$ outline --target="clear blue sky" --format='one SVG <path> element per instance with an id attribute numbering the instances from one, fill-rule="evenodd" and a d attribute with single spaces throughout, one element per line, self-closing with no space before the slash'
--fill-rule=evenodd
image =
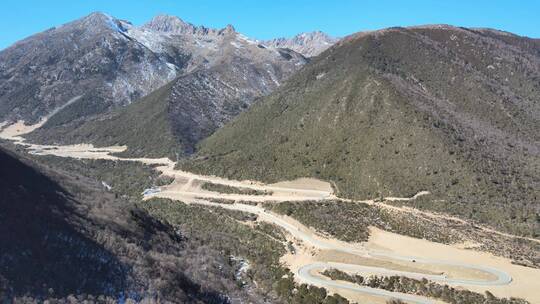
<path id="1" fill-rule="evenodd" d="M 0 4 L 0 50 L 19 40 L 32 34 L 86 15 L 94 11 L 102 11 L 119 18 L 128 20 L 137 25 L 142 24 L 158 13 L 164 13 L 178 16 L 184 20 L 199 25 L 214 27 L 223 27 L 230 22 L 238 31 L 256 39 L 266 39 L 281 36 L 290 36 L 303 31 L 321 30 L 335 36 L 343 36 L 357 31 L 378 29 L 393 26 L 402 26 L 441 23 L 471 27 L 490 27 L 540 39 L 540 0 L 503 0 L 411 0 L 407 1 L 335 0 L 238 0 L 234 1 L 202 0 L 11 0 L 2 0 Z"/>

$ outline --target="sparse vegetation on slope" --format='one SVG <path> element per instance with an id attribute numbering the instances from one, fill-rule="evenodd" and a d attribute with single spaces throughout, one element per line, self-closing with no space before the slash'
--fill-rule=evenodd
<path id="1" fill-rule="evenodd" d="M 257 282 L 257 287 L 265 293 L 264 299 L 272 302 L 291 303 L 317 303 L 324 304 L 337 303 L 346 304 L 347 300 L 337 295 L 327 295 L 325 289 L 303 284 L 299 285 L 294 282 L 292 273 L 280 265 L 279 258 L 286 250 L 282 242 L 278 241 L 279 232 L 266 232 L 272 230 L 270 225 L 262 229 L 254 229 L 237 221 L 252 220 L 251 216 L 246 215 L 242 212 L 234 212 L 233 216 L 230 211 L 218 207 L 209 209 L 202 206 L 191 205 L 164 199 L 152 199 L 139 204 L 152 215 L 165 222 L 179 227 L 180 231 L 187 231 L 186 237 L 190 239 L 196 237 L 204 246 L 223 253 L 226 256 L 238 256 L 247 259 L 251 266 L 246 275 L 246 279 Z"/>
<path id="2" fill-rule="evenodd" d="M 113 303 L 122 299 L 191 303 L 227 303 L 229 296 L 251 299 L 250 295 L 238 288 L 234 278 L 237 266 L 218 252 L 205 249 L 195 238 L 188 240 L 183 237 L 184 232 L 157 221 L 127 200 L 105 190 L 99 181 L 79 173 L 94 170 L 81 163 L 79 168 L 75 162 L 64 169 L 55 169 L 53 164 L 39 165 L 27 159 L 20 161 L 13 155 L 0 151 L 1 172 L 0 189 L 3 194 L 0 199 L 0 248 L 0 299 L 7 303 L 41 303 L 47 300 L 59 303 L 90 302 Z M 204 266 L 205 272 L 197 271 Z"/>
<path id="3" fill-rule="evenodd" d="M 347 242 L 358 242 L 367 241 L 369 236 L 369 225 L 389 231 L 417 238 L 421 238 L 442 243 L 457 243 L 468 240 L 479 245 L 475 248 L 512 259 L 516 264 L 536 268 L 540 268 L 540 243 L 527 239 L 502 235 L 483 230 L 472 224 L 445 218 L 437 218 L 404 212 L 389 210 L 382 205 L 377 206 L 339 201 L 325 201 L 321 202 L 298 202 L 266 203 L 265 207 L 276 213 L 287 215 L 296 219 L 305 225 L 313 228 L 322 233 Z"/>
<path id="4" fill-rule="evenodd" d="M 254 266 L 250 270 L 250 276 L 258 281 L 264 291 L 271 292 L 273 281 L 285 274 L 279 266 L 279 257 L 286 252 L 283 246 L 262 234 L 255 231 L 248 226 L 241 224 L 226 211 L 220 208 L 213 209 L 213 213 L 201 206 L 190 205 L 165 199 L 152 199 L 139 204 L 156 218 L 174 225 L 178 225 L 181 230 L 188 232 L 187 237 L 198 237 L 202 243 L 218 251 L 222 251 L 227 256 L 231 255 L 243 257 L 250 261 Z M 239 212 L 235 214 L 243 214 Z"/>
<path id="5" fill-rule="evenodd" d="M 459 236 L 450 234 L 427 221 L 421 221 L 406 214 L 400 214 L 388 211 L 380 207 L 367 205 L 362 203 L 351 203 L 339 201 L 329 201 L 317 202 L 296 202 L 268 203 L 264 206 L 275 212 L 293 217 L 305 225 L 310 226 L 319 231 L 341 240 L 349 242 L 360 242 L 367 241 L 369 236 L 369 226 L 374 226 L 383 229 L 418 238 L 422 238 L 443 243 L 451 243 L 460 241 Z"/>
<path id="6" fill-rule="evenodd" d="M 429 190 L 433 195 L 431 200 L 411 202 L 416 207 L 445 212 L 476 221 L 516 234 L 536 237 L 540 235 L 539 206 L 540 173 L 539 121 L 540 109 L 535 101 L 540 98 L 539 43 L 535 40 L 489 31 L 476 31 L 446 26 L 436 27 L 396 28 L 351 36 L 339 42 L 296 74 L 281 88 L 202 142 L 198 156 L 180 165 L 185 169 L 240 179 L 252 179 L 270 182 L 309 176 L 335 182 L 341 196 L 362 199 L 389 196 L 409 197 L 422 190 Z"/>
<path id="7" fill-rule="evenodd" d="M 68 172 L 77 172 L 79 175 L 82 170 L 85 176 L 101 183 L 104 190 L 108 190 L 107 186 L 111 187 L 110 192 L 132 198 L 135 201 L 141 199 L 143 190 L 159 184 L 163 180 L 156 171 L 142 164 L 135 162 L 130 162 L 106 160 L 95 160 L 87 159 L 81 160 L 51 156 L 36 156 L 37 160 L 46 164 L 52 168 L 62 169 Z"/>
<path id="8" fill-rule="evenodd" d="M 364 277 L 358 274 L 352 275 L 337 269 L 324 270 L 322 274 L 334 280 L 339 280 L 351 282 L 359 285 L 382 289 L 394 292 L 398 292 L 423 296 L 434 298 L 453 304 L 527 304 L 528 302 L 521 299 L 511 298 L 509 299 L 496 297 L 488 291 L 484 295 L 476 292 L 472 292 L 467 290 L 455 288 L 429 281 L 426 279 L 419 280 L 400 276 L 383 277 L 377 276 Z"/>
<path id="9" fill-rule="evenodd" d="M 173 83 L 169 83 L 127 107 L 115 111 L 110 114 L 87 121 L 55 124 L 56 116 L 63 114 L 61 112 L 54 116 L 41 128 L 28 135 L 29 139 L 41 142 L 76 143 L 92 143 L 99 146 L 124 145 L 128 146 L 128 150 L 122 153 L 123 156 L 150 157 L 169 157 L 175 160 L 182 152 L 182 145 L 173 134 L 169 119 L 168 104 L 168 98 Z"/>

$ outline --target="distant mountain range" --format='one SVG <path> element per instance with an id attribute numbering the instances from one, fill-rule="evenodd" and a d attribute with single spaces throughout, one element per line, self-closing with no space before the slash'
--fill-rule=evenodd
<path id="1" fill-rule="evenodd" d="M 303 33 L 299 34 L 291 38 L 278 38 L 262 42 L 266 45 L 278 48 L 287 48 L 302 54 L 307 57 L 312 57 L 317 55 L 327 49 L 339 40 L 320 31 L 313 31 L 315 32 Z"/>
<path id="2" fill-rule="evenodd" d="M 186 151 L 192 150 L 192 144 L 250 105 L 255 98 L 269 93 L 290 75 L 308 62 L 303 56 L 291 50 L 262 44 L 239 33 L 230 25 L 222 29 L 212 29 L 187 23 L 174 16 L 159 15 L 144 25 L 139 27 L 102 13 L 94 13 L 83 18 L 29 37 L 0 52 L 0 120 L 23 120 L 27 123 L 36 123 L 43 117 L 64 106 L 46 128 L 63 127 L 71 129 L 102 113 L 127 105 L 177 78 L 176 92 L 178 97 L 171 107 L 171 115 L 184 113 L 189 104 L 201 102 L 213 108 L 204 110 L 199 114 L 199 118 L 187 115 L 192 120 L 206 120 L 204 130 L 188 131 Z M 185 131 L 191 122 L 182 121 L 182 126 L 175 126 L 176 133 Z"/>
<path id="3" fill-rule="evenodd" d="M 84 137 L 87 122 L 112 118 L 108 113 L 131 103 L 174 80 L 174 84 L 167 86 L 172 90 L 166 97 L 165 117 L 171 122 L 167 128 L 175 135 L 175 140 L 183 152 L 192 152 L 196 143 L 248 107 L 257 98 L 268 94 L 308 61 L 304 56 L 290 49 L 264 45 L 239 33 L 230 25 L 222 29 L 214 29 L 193 25 L 173 16 L 159 15 L 140 27 L 102 13 L 94 13 L 81 19 L 27 38 L 0 52 L 0 116 L 0 120 L 23 120 L 27 123 L 36 123 L 46 115 L 55 114 L 45 126 L 34 134 L 33 139 L 45 142 L 73 142 L 81 139 L 103 141 L 103 137 L 94 131 L 93 138 Z M 306 41 L 302 45 L 312 54 L 314 48 Z M 147 147 L 139 153 L 164 149 Z M 107 134 L 108 142 L 122 139 Z M 320 43 L 315 38 L 312 43 Z"/>
<path id="4" fill-rule="evenodd" d="M 116 106 L 128 104 L 132 101 L 145 95 L 175 78 L 181 68 L 161 59 L 147 47 L 128 35 L 130 24 L 100 13 L 95 13 L 81 19 L 27 38 L 0 52 L 0 120 L 23 120 L 29 123 L 34 123 L 77 96 L 77 102 L 64 110 L 71 110 L 70 119 L 75 119 L 99 113 Z"/>

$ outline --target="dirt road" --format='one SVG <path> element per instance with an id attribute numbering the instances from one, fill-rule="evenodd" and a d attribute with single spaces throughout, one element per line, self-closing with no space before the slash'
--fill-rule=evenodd
<path id="1" fill-rule="evenodd" d="M 315 231 L 288 217 L 272 213 L 258 205 L 237 203 L 222 204 L 209 201 L 219 199 L 252 202 L 306 201 L 337 199 L 329 183 L 312 179 L 305 179 L 274 184 L 266 184 L 255 181 L 236 181 L 214 176 L 201 175 L 174 169 L 175 163 L 168 159 L 130 158 L 121 158 L 110 154 L 123 151 L 126 147 L 116 147 L 96 148 L 89 144 L 65 146 L 27 144 L 21 136 L 27 130 L 33 130 L 32 126 L 21 127 L 19 122 L 18 126 L 5 126 L 0 134 L 0 138 L 9 139 L 17 143 L 26 145 L 29 153 L 40 155 L 52 155 L 82 159 L 104 159 L 122 161 L 134 161 L 152 165 L 164 175 L 175 177 L 174 182 L 170 185 L 162 187 L 161 191 L 148 194 L 145 199 L 159 197 L 182 201 L 186 203 L 209 205 L 256 214 L 259 221 L 264 221 L 281 227 L 288 233 L 288 237 L 296 242 L 298 249 L 295 253 L 289 253 L 283 260 L 295 274 L 298 281 L 320 286 L 347 296 L 355 302 L 367 295 L 379 299 L 382 304 L 386 298 L 397 298 L 409 303 L 435 303 L 430 299 L 354 285 L 346 282 L 333 281 L 321 276 L 320 272 L 331 267 L 353 273 L 386 275 L 401 275 L 413 278 L 423 278 L 480 292 L 490 289 L 495 295 L 506 297 L 512 296 L 525 298 L 534 303 L 540 303 L 540 295 L 534 293 L 534 280 L 540 277 L 540 270 L 513 265 L 509 260 L 482 253 L 417 239 L 406 239 L 402 236 L 379 230 L 372 232 L 372 236 L 367 243 L 352 244 L 321 236 Z M 271 195 L 254 195 L 228 194 L 203 190 L 200 185 L 207 182 L 234 187 L 266 191 Z M 317 253 L 322 251 L 342 253 L 363 259 L 369 259 L 370 266 L 351 262 L 341 263 L 334 262 L 331 255 L 324 260 L 317 260 Z M 427 191 L 421 191 L 412 198 L 391 197 L 386 200 L 401 201 L 413 199 L 420 195 L 425 195 Z M 418 269 L 418 271 L 405 271 L 389 265 L 388 261 L 404 267 Z M 373 203 L 373 200 L 365 200 L 364 203 Z M 403 207 L 389 206 L 394 209 Z M 403 212 L 411 211 L 403 208 Z"/>

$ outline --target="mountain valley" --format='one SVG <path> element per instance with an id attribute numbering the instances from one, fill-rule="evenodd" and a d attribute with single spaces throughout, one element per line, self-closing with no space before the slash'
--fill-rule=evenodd
<path id="1" fill-rule="evenodd" d="M 512 304 L 540 303 L 537 287 L 540 265 L 540 40 L 492 29 L 433 25 L 398 27 L 355 33 L 338 39 L 320 31 L 261 41 L 244 36 L 231 25 L 218 29 L 188 23 L 175 16 L 159 14 L 141 26 L 98 12 L 28 37 L 0 51 L 0 283 L 0 303 L 247 303 L 342 304 L 457 303 Z"/>

